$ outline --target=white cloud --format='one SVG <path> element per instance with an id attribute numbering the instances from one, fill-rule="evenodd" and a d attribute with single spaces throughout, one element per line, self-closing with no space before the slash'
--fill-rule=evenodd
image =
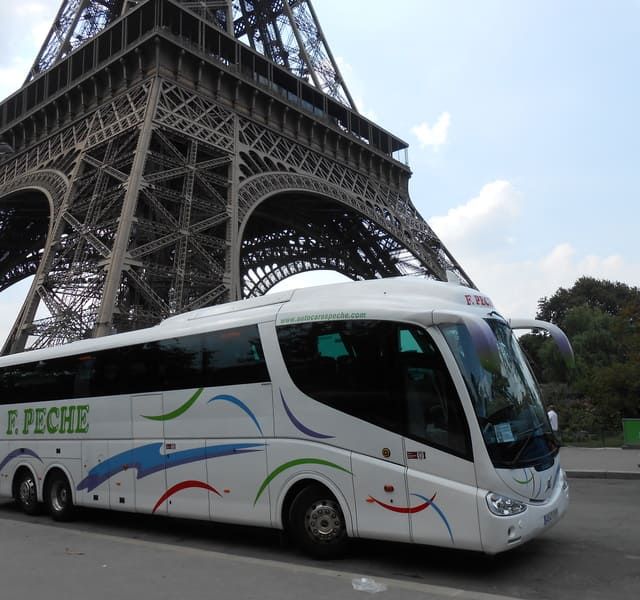
<path id="1" fill-rule="evenodd" d="M 5 0 L 0 3 L 0 22 L 3 26 L 3 34 L 0 38 L 0 98 L 3 98 L 20 88 L 25 79 L 34 60 L 50 29 L 56 14 L 61 4 L 60 0 L 31 0 L 20 2 L 9 2 Z"/>
<path id="2" fill-rule="evenodd" d="M 497 308 L 507 316 L 533 317 L 536 313 L 538 299 L 553 295 L 559 287 L 571 287 L 579 277 L 588 276 L 626 283 L 633 286 L 640 286 L 640 262 L 628 260 L 617 254 L 607 256 L 581 255 L 571 243 L 566 241 L 559 242 L 545 252 L 528 260 L 513 259 L 508 247 L 515 241 L 513 230 L 518 222 L 521 207 L 524 202 L 522 195 L 507 181 L 496 181 L 484 186 L 476 197 L 464 204 L 448 211 L 447 215 L 433 217 L 429 223 L 448 249 L 477 286 L 492 299 Z"/>
<path id="3" fill-rule="evenodd" d="M 364 99 L 366 95 L 365 86 L 363 82 L 357 77 L 351 64 L 346 61 L 342 56 L 337 56 L 335 60 L 343 80 L 348 88 L 359 113 L 371 121 L 378 121 L 378 114 L 371 108 L 366 106 Z"/>
<path id="4" fill-rule="evenodd" d="M 451 119 L 449 112 L 444 112 L 437 119 L 432 127 L 427 122 L 423 122 L 411 129 L 411 132 L 418 138 L 421 148 L 432 147 L 436 149 L 446 143 Z"/>
<path id="5" fill-rule="evenodd" d="M 522 197 L 519 191 L 508 181 L 498 180 L 484 185 L 479 194 L 464 204 L 450 209 L 445 216 L 437 216 L 428 220 L 431 226 L 441 238 L 464 248 L 477 248 L 487 240 L 492 247 L 498 244 L 513 244 L 515 240 L 509 226 L 520 213 Z"/>
<path id="6" fill-rule="evenodd" d="M 31 16 L 46 13 L 47 11 L 47 7 L 46 3 L 42 2 L 27 2 L 15 5 L 15 14 L 18 16 Z"/>
<path id="7" fill-rule="evenodd" d="M 22 59 L 15 59 L 12 63 L 4 65 L 0 65 L 0 98 L 3 98 L 18 90 L 22 85 L 32 64 Z"/>
<path id="8" fill-rule="evenodd" d="M 0 293 L 0 348 L 2 347 L 16 319 L 28 292 L 33 279 L 33 276 L 21 281 Z"/>
<path id="9" fill-rule="evenodd" d="M 16 14 L 20 16 L 27 15 L 27 16 L 41 14 L 47 12 L 47 2 L 22 2 L 22 3 L 14 5 L 15 7 Z"/>
<path id="10" fill-rule="evenodd" d="M 44 21 L 37 22 L 32 25 L 30 32 L 33 41 L 39 48 L 45 41 L 45 39 L 51 29 L 51 23 L 47 20 L 42 20 Z"/>
<path id="11" fill-rule="evenodd" d="M 298 288 L 345 282 L 350 280 L 347 277 L 334 271 L 324 270 L 318 270 L 320 271 L 306 272 L 293 275 L 281 281 L 271 288 L 267 293 L 275 293 Z"/>
<path id="12" fill-rule="evenodd" d="M 536 313 L 538 300 L 552 295 L 561 287 L 567 288 L 572 286 L 579 277 L 586 276 L 622 282 L 632 286 L 640 286 L 640 263 L 629 261 L 618 255 L 602 257 L 592 256 L 580 256 L 574 247 L 567 243 L 560 243 L 544 255 L 529 261 L 508 261 L 508 257 L 497 261 L 494 256 L 489 261 L 478 258 L 468 257 L 467 263 L 461 256 L 459 259 L 476 284 L 493 298 L 494 304 L 507 315 L 532 317 Z M 456 250 L 449 248 L 455 254 Z"/>

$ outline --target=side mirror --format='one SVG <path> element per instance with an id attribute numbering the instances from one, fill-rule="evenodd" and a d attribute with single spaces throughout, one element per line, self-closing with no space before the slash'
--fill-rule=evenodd
<path id="1" fill-rule="evenodd" d="M 575 365 L 575 359 L 572 347 L 565 333 L 560 328 L 553 324 L 543 321 L 532 319 L 518 319 L 509 319 L 509 324 L 512 329 L 541 329 L 548 332 L 556 344 L 563 358 L 566 365 L 571 368 Z"/>

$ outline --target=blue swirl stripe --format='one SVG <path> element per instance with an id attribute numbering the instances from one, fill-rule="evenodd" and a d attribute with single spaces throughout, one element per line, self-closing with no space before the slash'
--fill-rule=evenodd
<path id="1" fill-rule="evenodd" d="M 42 463 L 42 459 L 32 450 L 27 448 L 19 448 L 9 453 L 0 463 L 0 471 L 12 460 L 20 456 L 30 456 L 36 459 Z"/>
<path id="2" fill-rule="evenodd" d="M 280 389 L 280 394 L 282 403 L 286 413 L 293 425 L 300 431 L 307 436 L 312 437 L 318 439 L 331 439 L 336 436 L 327 435 L 314 431 L 307 427 L 298 420 L 292 412 L 285 401 L 284 396 Z"/>
<path id="3" fill-rule="evenodd" d="M 452 543 L 455 543 L 454 540 L 451 528 L 445 515 L 443 511 L 437 506 L 435 502 L 428 498 L 420 494 L 412 493 L 411 495 L 415 496 L 421 499 L 427 503 L 434 508 L 443 521 L 447 528 Z"/>
<path id="4" fill-rule="evenodd" d="M 91 491 L 118 473 L 134 467 L 137 471 L 137 480 L 159 471 L 198 461 L 230 455 L 261 451 L 266 444 L 243 443 L 227 444 L 195 448 L 171 453 L 166 455 L 161 453 L 162 442 L 155 442 L 150 444 L 129 450 L 116 455 L 93 467 L 88 474 L 77 486 L 77 490 Z"/>
<path id="5" fill-rule="evenodd" d="M 259 423 L 255 415 L 249 408 L 246 404 L 234 396 L 225 394 L 221 394 L 214 397 L 210 399 L 207 403 L 211 403 L 215 401 L 224 401 L 229 402 L 237 406 L 247 414 L 252 420 L 258 429 L 261 435 L 264 436 L 263 432 Z"/>

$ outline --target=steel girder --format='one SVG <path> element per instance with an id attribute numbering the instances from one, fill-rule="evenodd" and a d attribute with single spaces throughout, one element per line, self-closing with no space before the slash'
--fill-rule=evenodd
<path id="1" fill-rule="evenodd" d="M 310 0 L 172 0 L 182 6 L 235 37 L 298 77 L 304 78 L 320 90 L 355 110 L 355 104 L 341 75 L 339 68 L 327 43 Z M 44 72 L 120 18 L 123 14 L 144 4 L 147 0 L 63 0 L 50 31 L 30 71 L 27 82 Z"/>
<path id="2" fill-rule="evenodd" d="M 261 294 L 290 274 L 317 269 L 334 269 L 356 279 L 401 275 L 409 271 L 443 279 L 446 268 L 458 268 L 400 188 L 394 188 L 297 141 L 175 83 L 157 77 L 141 82 L 77 123 L 4 166 L 0 180 L 0 205 L 11 218 L 38 220 L 27 211 L 22 213 L 6 191 L 31 186 L 48 190 L 52 215 L 41 211 L 36 230 L 41 233 L 47 221 L 51 223 L 43 248 L 39 237 L 24 247 L 29 257 L 20 266 L 33 272 L 32 257 L 39 257 L 37 278 L 4 351 L 41 347 L 85 337 L 151 325 L 172 314 L 239 297 Z M 66 169 L 67 185 L 60 184 L 62 176 L 44 185 L 41 173 L 56 173 L 55 168 Z M 42 302 L 51 316 L 36 320 L 36 307 Z M 8 268 L 0 273 L 8 282 L 12 276 Z M 64 146 L 62 139 L 73 139 L 75 143 Z M 23 168 L 25 173 L 16 179 L 11 177 Z M 107 296 L 111 276 L 113 295 Z"/>
<path id="3" fill-rule="evenodd" d="M 31 338 L 30 347 L 49 346 L 88 336 L 148 326 L 171 314 L 199 307 L 228 297 L 228 285 L 222 285 L 226 270 L 229 168 L 233 159 L 227 150 L 162 124 L 177 126 L 180 118 L 171 118 L 178 102 L 184 100 L 184 96 L 175 97 L 175 89 L 156 80 L 132 90 L 94 115 L 90 126 L 79 126 L 85 133 L 85 145 L 70 175 L 71 185 L 54 218 L 55 223 L 45 245 L 40 235 L 31 251 L 39 254 L 39 279 L 27 305 L 43 302 L 52 317 L 40 320 L 32 319 L 33 310 L 23 311 L 25 318 L 13 328 L 13 344 L 23 345 Z M 103 140 L 93 128 L 111 130 L 118 120 L 123 101 L 143 120 Z M 29 215 L 0 200 L 0 207 L 8 207 L 3 214 L 25 221 Z M 40 233 L 48 220 L 48 210 L 38 223 Z M 113 281 L 114 298 L 107 297 L 110 277 Z M 201 137 L 211 139 L 211 131 L 203 125 Z M 2 230 L 1 234 L 9 235 L 11 230 Z"/>
<path id="4" fill-rule="evenodd" d="M 352 111 L 284 72 L 235 40 L 171 0 L 130 0 L 120 5 L 122 18 L 110 28 L 6 100 L 0 113 L 3 134 L 17 152 L 0 160 L 0 290 L 34 272 L 35 279 L 5 346 L 4 353 L 59 344 L 81 338 L 147 326 L 173 314 L 268 291 L 277 282 L 294 273 L 329 268 L 358 279 L 415 273 L 444 280 L 449 269 L 473 285 L 413 206 L 407 192 L 410 170 L 393 156 L 404 143 Z M 290 0 L 288 5 L 271 3 L 284 12 L 308 5 Z M 200 9 L 223 11 L 222 3 L 205 2 Z M 204 31 L 197 43 L 187 36 Z M 23 226 L 28 233 L 21 238 L 16 229 Z M 180 16 L 178 29 L 169 27 Z"/>

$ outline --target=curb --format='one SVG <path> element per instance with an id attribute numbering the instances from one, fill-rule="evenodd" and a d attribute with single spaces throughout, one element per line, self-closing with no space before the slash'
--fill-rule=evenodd
<path id="1" fill-rule="evenodd" d="M 579 470 L 567 470 L 566 473 L 567 477 L 572 478 L 583 478 L 606 479 L 622 479 L 631 480 L 640 479 L 640 472 L 623 471 L 619 472 L 613 471 Z"/>

